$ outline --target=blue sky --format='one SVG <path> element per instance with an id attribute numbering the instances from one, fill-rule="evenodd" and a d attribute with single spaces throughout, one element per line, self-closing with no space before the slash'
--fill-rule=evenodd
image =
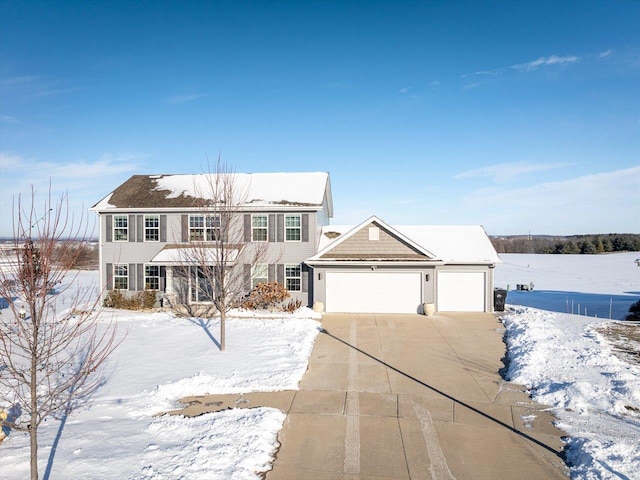
<path id="1" fill-rule="evenodd" d="M 0 37 L 0 235 L 11 235 L 12 197 L 28 194 L 32 185 L 42 194 L 51 182 L 54 195 L 67 190 L 74 214 L 84 211 L 133 174 L 198 173 L 219 154 L 239 172 L 330 171 L 335 207 L 334 224 L 356 224 L 374 214 L 391 224 L 482 224 L 489 234 L 568 234 L 640 231 L 640 1 L 438 2 L 327 1 L 131 2 L 0 2 Z"/>

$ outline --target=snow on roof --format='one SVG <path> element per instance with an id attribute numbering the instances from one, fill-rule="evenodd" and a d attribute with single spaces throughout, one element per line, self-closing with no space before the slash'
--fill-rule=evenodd
<path id="1" fill-rule="evenodd" d="M 406 237 L 435 255 L 437 259 L 449 263 L 463 263 L 467 262 L 478 263 L 500 263 L 500 259 L 495 250 L 483 227 L 478 225 L 467 226 L 451 225 L 421 225 L 399 226 L 393 225 L 392 227 Z M 342 236 L 352 230 L 355 226 L 339 225 L 331 225 L 323 227 L 317 251 L 321 251 Z"/>
<path id="2" fill-rule="evenodd" d="M 98 210 L 118 208 L 157 208 L 193 206 L 196 199 L 210 197 L 216 174 L 179 174 L 177 175 L 134 175 L 95 205 L 91 210 Z M 322 206 L 326 196 L 331 211 L 329 174 L 325 172 L 298 172 L 294 173 L 237 173 L 231 174 L 235 192 L 245 206 L 293 205 L 304 206 Z"/>
<path id="3" fill-rule="evenodd" d="M 276 203 L 322 205 L 329 173 L 319 172 L 312 173 L 260 173 L 250 174 L 240 173 L 232 174 L 234 187 L 241 196 L 246 196 L 246 204 L 272 204 Z M 175 198 L 182 195 L 196 198 L 210 190 L 211 175 L 206 174 L 198 175 L 168 175 L 157 179 L 158 189 L 172 191 L 166 198 Z"/>

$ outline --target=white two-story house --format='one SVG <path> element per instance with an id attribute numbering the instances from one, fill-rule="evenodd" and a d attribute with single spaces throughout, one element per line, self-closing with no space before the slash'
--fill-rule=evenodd
<path id="1" fill-rule="evenodd" d="M 264 281 L 279 281 L 301 305 L 322 307 L 327 312 L 378 313 L 420 313 L 434 309 L 444 311 L 492 312 L 494 308 L 494 267 L 500 260 L 482 226 L 391 226 L 374 215 L 357 226 L 330 226 L 333 210 L 329 173 L 258 173 L 253 174 L 233 174 L 233 183 L 243 194 L 237 205 L 237 216 L 225 268 L 234 268 L 243 294 Z M 103 291 L 116 290 L 133 293 L 151 289 L 173 304 L 201 304 L 211 301 L 215 288 L 199 270 L 202 261 L 190 263 L 190 251 L 197 247 L 215 259 L 216 241 L 222 235 L 220 218 L 202 207 L 212 176 L 202 175 L 135 175 L 91 208 L 99 215 L 100 235 L 100 278 Z M 265 252 L 256 263 L 251 254 L 258 250 Z"/>
<path id="2" fill-rule="evenodd" d="M 185 277 L 185 256 L 178 254 L 196 245 L 200 248 L 220 236 L 220 222 L 215 213 L 208 213 L 200 197 L 206 196 L 212 179 L 208 174 L 194 175 L 134 175 L 91 208 L 99 217 L 100 253 L 100 281 L 103 292 L 116 289 L 133 293 L 145 290 L 157 290 L 160 296 L 174 303 L 196 303 L 209 301 L 214 287 L 203 288 L 199 282 L 208 281 L 199 276 L 196 264 Z M 321 172 L 306 173 L 277 173 L 231 174 L 234 188 L 241 193 L 242 203 L 237 206 L 237 216 L 233 262 L 230 268 L 243 268 L 244 285 L 240 286 L 247 292 L 259 282 L 277 281 L 285 286 L 293 298 L 305 305 L 312 303 L 309 268 L 304 261 L 316 253 L 322 227 L 329 224 L 333 209 L 329 174 Z M 262 250 L 261 264 L 243 264 L 244 253 L 259 246 Z"/>

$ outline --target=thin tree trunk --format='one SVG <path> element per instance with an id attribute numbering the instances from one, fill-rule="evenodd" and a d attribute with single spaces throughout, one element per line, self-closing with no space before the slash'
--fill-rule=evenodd
<path id="1" fill-rule="evenodd" d="M 225 342 L 226 332 L 225 334 L 226 326 L 226 313 L 225 309 L 222 309 L 220 313 L 221 314 L 220 333 L 220 350 L 223 351 L 225 350 Z"/>
<path id="2" fill-rule="evenodd" d="M 38 359 L 36 354 L 32 354 L 31 361 L 31 366 L 30 379 L 31 383 L 30 388 L 31 393 L 30 397 L 30 406 L 31 414 L 30 423 L 28 427 L 30 439 L 30 462 L 31 480 L 38 480 L 39 476 L 38 469 L 38 437 L 37 432 L 38 428 L 37 417 L 38 412 L 37 395 L 37 361 Z M 34 324 L 33 331 L 34 332 L 33 339 L 34 345 L 36 345 L 37 337 L 37 329 Z"/>

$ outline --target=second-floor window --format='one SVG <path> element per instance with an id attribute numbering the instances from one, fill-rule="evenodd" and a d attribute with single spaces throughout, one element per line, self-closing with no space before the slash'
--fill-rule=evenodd
<path id="1" fill-rule="evenodd" d="M 189 215 L 189 237 L 190 241 L 215 241 L 220 239 L 220 217 L 217 215 Z"/>
<path id="2" fill-rule="evenodd" d="M 144 220 L 145 235 L 144 239 L 148 242 L 157 242 L 160 238 L 160 234 L 159 215 L 145 215 Z"/>
<path id="3" fill-rule="evenodd" d="M 113 264 L 113 271 L 114 289 L 123 290 L 128 290 L 128 264 Z"/>
<path id="4" fill-rule="evenodd" d="M 252 215 L 252 241 L 257 242 L 263 242 L 267 241 L 268 237 L 268 219 L 267 215 Z"/>
<path id="5" fill-rule="evenodd" d="M 285 240 L 290 242 L 301 241 L 301 217 L 298 213 L 294 215 L 285 215 Z"/>
<path id="6" fill-rule="evenodd" d="M 128 215 L 114 215 L 113 220 L 113 237 L 114 241 L 128 241 Z"/>

